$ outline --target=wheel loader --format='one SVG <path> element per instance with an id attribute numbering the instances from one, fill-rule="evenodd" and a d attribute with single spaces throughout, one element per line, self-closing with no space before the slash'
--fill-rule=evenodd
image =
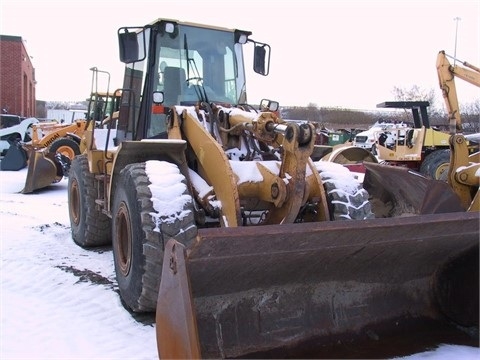
<path id="1" fill-rule="evenodd" d="M 391 129 L 385 132 L 380 131 L 376 133 L 376 144 L 379 160 L 394 166 L 404 166 L 417 171 L 434 179 L 447 181 L 450 158 L 449 137 L 457 132 L 462 132 L 462 127 L 454 78 L 458 77 L 480 88 L 480 69 L 466 62 L 461 62 L 463 67 L 458 65 L 452 66 L 448 60 L 449 56 L 444 51 L 440 51 L 437 56 L 436 68 L 440 86 L 447 107 L 450 132 L 446 132 L 435 130 L 430 125 L 427 109 L 429 103 L 425 101 L 391 101 L 378 104 L 377 108 L 396 108 L 411 109 L 412 113 L 414 126 L 405 128 Z M 472 144 L 470 152 L 478 151 L 478 144 Z M 393 142 L 386 142 L 387 136 L 391 138 Z"/>
<path id="2" fill-rule="evenodd" d="M 39 123 L 33 126 L 33 133 L 31 141 L 23 145 L 29 155 L 26 181 L 22 193 L 27 194 L 46 187 L 67 177 L 72 159 L 85 151 L 85 143 L 82 138 L 87 126 L 103 127 L 105 122 L 116 116 L 112 101 L 113 93 L 109 93 L 107 87 L 107 92 L 98 91 L 98 73 L 104 73 L 108 76 L 107 85 L 110 79 L 110 74 L 93 66 L 92 71 L 92 86 L 85 118 L 73 121 L 69 124 L 58 124 L 57 122 Z"/>
<path id="3" fill-rule="evenodd" d="M 253 46 L 253 71 L 264 76 L 269 73 L 271 46 L 252 39 L 249 31 L 183 22 L 162 18 L 141 27 L 123 27 L 118 30 L 120 60 L 126 65 L 117 118 L 104 129 L 89 127 L 85 133 L 86 151 L 72 160 L 68 181 L 68 199 L 72 238 L 81 248 L 112 245 L 118 289 L 124 306 L 132 312 L 156 312 L 157 343 L 160 359 L 175 358 L 384 357 L 411 353 L 419 343 L 427 347 L 443 342 L 478 345 L 478 209 L 469 211 L 448 183 L 430 180 L 410 171 L 367 161 L 364 185 L 343 165 L 330 161 L 312 161 L 316 131 L 311 123 L 286 122 L 277 115 L 278 102 L 264 99 L 257 107 L 247 103 L 243 47 Z M 390 189 L 401 183 L 405 184 L 404 192 Z"/>
<path id="4" fill-rule="evenodd" d="M 86 124 L 86 120 L 77 120 L 71 124 L 60 124 L 56 122 L 38 123 L 32 127 L 32 140 L 28 143 L 23 144 L 23 147 L 28 154 L 28 170 L 24 188 L 21 193 L 26 194 L 58 182 L 65 176 L 67 176 L 69 165 L 73 157 L 81 153 L 80 143 Z"/>

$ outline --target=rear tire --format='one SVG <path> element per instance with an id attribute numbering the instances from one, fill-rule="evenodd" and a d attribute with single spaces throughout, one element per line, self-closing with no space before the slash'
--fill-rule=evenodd
<path id="1" fill-rule="evenodd" d="M 68 189 L 68 200 L 72 237 L 75 243 L 84 248 L 107 245 L 111 243 L 110 227 L 111 221 L 107 216 L 96 208 L 95 200 L 97 196 L 97 189 L 95 179 L 93 174 L 89 172 L 87 155 L 80 155 L 75 157 L 72 161 L 69 174 Z M 100 191 L 103 192 L 103 186 L 100 186 Z"/>
<path id="2" fill-rule="evenodd" d="M 428 177 L 436 180 L 447 181 L 450 162 L 450 150 L 446 149 L 441 150 L 436 150 L 426 156 L 420 168 L 420 173 Z"/>
<path id="3" fill-rule="evenodd" d="M 162 193 L 167 194 L 184 203 L 182 211 L 175 211 L 175 205 L 170 215 L 159 217 L 153 204 L 150 186 L 152 182 L 146 170 L 146 163 L 136 163 L 128 165 L 120 171 L 115 184 L 112 213 L 113 250 L 116 276 L 119 289 L 124 305 L 135 312 L 155 312 L 161 276 L 164 252 L 164 244 L 172 237 L 187 246 L 196 236 L 197 230 L 194 219 L 193 206 L 187 186 L 177 186 L 181 183 L 186 184 L 185 178 L 179 171 L 176 165 L 158 161 L 152 161 L 148 164 L 163 169 L 168 168 L 168 173 L 162 174 L 161 179 L 168 179 L 173 172 L 176 178 L 176 182 L 162 181 L 161 188 Z M 185 202 L 186 195 L 191 200 Z M 172 204 L 177 201 L 173 199 Z"/>

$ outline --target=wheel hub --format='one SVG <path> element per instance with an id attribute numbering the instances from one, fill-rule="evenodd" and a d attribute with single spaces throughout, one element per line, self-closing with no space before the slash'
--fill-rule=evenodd
<path id="1" fill-rule="evenodd" d="M 74 224 L 78 226 L 80 221 L 80 201 L 79 188 L 77 180 L 74 178 L 71 179 L 70 190 L 69 194 L 70 196 L 70 208 L 69 206 L 70 214 L 71 218 Z"/>
<path id="2" fill-rule="evenodd" d="M 116 216 L 115 234 L 116 238 L 115 245 L 118 256 L 117 262 L 119 266 L 120 271 L 123 276 L 127 276 L 130 272 L 132 253 L 132 243 L 131 224 L 128 209 L 125 203 L 122 203 L 120 206 Z"/>

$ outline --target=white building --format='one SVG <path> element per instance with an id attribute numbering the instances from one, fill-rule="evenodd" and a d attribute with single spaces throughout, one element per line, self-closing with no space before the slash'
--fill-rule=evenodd
<path id="1" fill-rule="evenodd" d="M 59 122 L 60 123 L 65 123 L 69 124 L 78 119 L 85 119 L 87 110 L 82 110 L 72 109 L 68 110 L 60 109 L 48 109 L 47 112 L 47 119 L 50 120 L 55 120 Z"/>

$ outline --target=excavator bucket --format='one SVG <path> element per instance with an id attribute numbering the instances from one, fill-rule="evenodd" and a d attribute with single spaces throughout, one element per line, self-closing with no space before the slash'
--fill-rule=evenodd
<path id="1" fill-rule="evenodd" d="M 478 346 L 479 242 L 479 228 L 478 213 L 454 212 L 345 222 L 340 221 L 233 228 L 199 229 L 196 242 L 186 248 L 172 238 L 166 245 L 156 313 L 157 344 L 160 358 L 373 358 L 381 358 L 405 355 L 442 343 L 450 343 Z"/>
<path id="2" fill-rule="evenodd" d="M 62 168 L 53 160 L 49 156 L 46 148 L 38 150 L 32 149 L 28 160 L 28 170 L 25 185 L 22 191 L 23 194 L 32 193 L 33 191 L 47 187 L 53 183 L 60 181 L 63 176 Z"/>

